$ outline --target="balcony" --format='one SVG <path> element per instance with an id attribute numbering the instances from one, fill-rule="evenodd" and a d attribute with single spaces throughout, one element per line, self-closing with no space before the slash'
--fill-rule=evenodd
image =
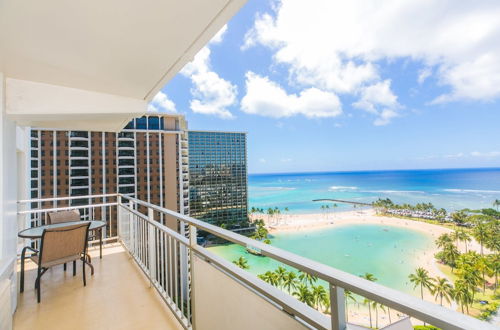
<path id="1" fill-rule="evenodd" d="M 33 286 L 36 276 L 36 269 L 34 263 L 27 263 L 26 282 L 25 292 L 19 296 L 18 307 L 14 317 L 14 330 L 46 329 L 61 330 L 66 329 L 70 326 L 75 329 L 183 329 L 174 316 L 163 302 L 155 290 L 150 287 L 147 279 L 122 247 L 117 244 L 108 244 L 104 250 L 102 260 L 98 256 L 98 250 L 92 250 L 91 254 L 95 270 L 95 275 L 88 278 L 87 286 L 83 287 L 81 279 L 81 270 L 78 266 L 77 275 L 73 277 L 71 271 L 64 272 L 62 267 L 56 267 L 45 275 L 42 281 L 42 301 L 40 305 L 36 302 L 36 294 Z"/>
<path id="2" fill-rule="evenodd" d="M 412 329 L 411 324 L 429 323 L 444 329 L 495 329 L 492 325 L 313 261 L 181 214 L 123 195 L 107 195 L 85 196 L 95 204 L 70 207 L 56 206 L 67 202 L 68 198 L 20 201 L 19 221 L 27 226 L 43 224 L 49 211 L 78 208 L 89 219 L 101 219 L 106 221 L 104 257 L 100 260 L 92 250 L 96 270 L 85 288 L 81 285 L 81 279 L 59 269 L 52 270 L 42 281 L 42 302 L 38 306 L 32 289 L 22 294 L 15 318 L 15 329 L 41 329 L 47 326 L 56 330 L 56 325 L 78 324 L 82 329 L 130 328 L 209 329 L 366 329 L 366 324 L 356 325 L 346 323 L 344 289 L 388 307 L 407 317 L 392 324 L 381 324 L 382 329 Z M 198 244 L 197 231 L 203 231 L 226 241 L 244 246 L 285 265 L 317 277 L 327 283 L 330 300 L 330 314 L 324 314 L 306 305 L 279 289 L 266 283 Z M 56 208 L 48 209 L 29 209 L 29 205 L 41 202 Z M 27 287 L 33 283 L 33 271 L 29 271 Z M 169 228 L 182 228 L 181 234 Z M 160 222 L 159 218 L 175 221 Z"/>

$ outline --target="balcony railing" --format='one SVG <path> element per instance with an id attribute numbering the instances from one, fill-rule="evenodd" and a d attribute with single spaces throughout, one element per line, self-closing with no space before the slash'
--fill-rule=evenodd
<path id="1" fill-rule="evenodd" d="M 185 329 L 207 329 L 206 322 L 213 322 L 221 329 L 227 329 L 216 310 L 220 308 L 225 313 L 231 313 L 231 320 L 237 321 L 248 317 L 247 303 L 257 300 L 268 307 L 263 312 L 273 314 L 262 319 L 280 317 L 287 322 L 294 322 L 300 327 L 338 330 L 351 328 L 345 318 L 345 302 L 344 291 L 347 290 L 419 320 L 443 329 L 496 329 L 492 325 L 437 305 L 366 280 L 353 275 L 204 222 L 140 200 L 122 195 L 86 196 L 89 205 L 71 206 L 58 206 L 83 197 L 71 198 L 43 199 L 20 201 L 20 207 L 32 205 L 31 209 L 22 209 L 18 212 L 22 222 L 33 226 L 43 224 L 48 213 L 57 210 L 78 209 L 89 219 L 107 220 L 106 240 L 119 240 L 139 266 Z M 323 314 L 282 291 L 262 281 L 253 275 L 197 244 L 197 231 L 204 231 L 226 241 L 259 251 L 263 255 L 328 282 L 331 305 L 331 315 Z M 226 281 L 224 285 L 215 289 L 220 291 L 243 290 L 246 294 L 227 300 L 224 294 L 217 295 L 221 299 L 207 306 L 207 295 L 211 285 L 206 284 L 208 276 L 215 284 L 216 279 Z M 241 315 L 235 309 L 238 304 L 242 305 L 239 311 Z M 258 329 L 257 314 L 255 320 Z M 207 319 L 207 309 L 210 313 Z"/>

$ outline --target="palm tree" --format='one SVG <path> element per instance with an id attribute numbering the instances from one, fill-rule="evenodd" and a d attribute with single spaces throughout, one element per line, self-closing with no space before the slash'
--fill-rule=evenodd
<path id="1" fill-rule="evenodd" d="M 432 294 L 435 295 L 436 300 L 439 296 L 440 301 L 440 305 L 443 306 L 443 298 L 449 303 L 451 303 L 452 294 L 453 292 L 453 288 L 446 278 L 442 278 L 438 276 L 438 277 L 435 278 L 435 283 L 433 286 L 432 290 Z"/>
<path id="2" fill-rule="evenodd" d="M 248 269 L 251 267 L 248 264 L 248 263 L 247 259 L 243 257 L 239 257 L 238 259 L 233 261 L 233 263 L 239 267 L 239 268 L 244 269 Z"/>
<path id="3" fill-rule="evenodd" d="M 435 243 L 438 248 L 443 248 L 450 243 L 454 242 L 453 241 L 449 234 L 445 233 L 441 235 L 436 239 Z"/>
<path id="4" fill-rule="evenodd" d="M 348 314 L 349 316 L 348 309 L 348 300 L 350 300 L 354 302 L 356 302 L 356 299 L 354 295 L 351 291 L 347 290 L 344 290 L 344 292 L 345 300 L 344 298 L 345 303 L 346 317 L 346 321 L 348 321 Z"/>
<path id="5" fill-rule="evenodd" d="M 335 211 L 338 206 L 339 205 L 335 203 L 333 205 L 334 211 L 335 213 Z"/>
<path id="6" fill-rule="evenodd" d="M 410 283 L 411 281 L 414 285 L 414 289 L 418 286 L 420 286 L 421 299 L 423 299 L 423 289 L 425 288 L 429 290 L 430 291 L 432 290 L 433 284 L 434 279 L 430 277 L 428 271 L 421 267 L 420 267 L 416 269 L 415 274 L 411 274 L 409 275 Z"/>
<path id="7" fill-rule="evenodd" d="M 472 230 L 472 235 L 480 244 L 481 255 L 483 255 L 483 246 L 489 237 L 489 228 L 488 224 L 492 219 L 491 217 L 483 215 L 478 215 L 471 217 L 474 222 L 475 222 L 475 225 Z"/>
<path id="8" fill-rule="evenodd" d="M 312 286 L 316 283 L 317 279 L 318 278 L 314 276 L 300 270 L 299 271 L 299 279 L 303 284 L 308 285 L 308 284 Z"/>
<path id="9" fill-rule="evenodd" d="M 277 275 L 278 286 L 283 289 L 283 285 L 287 275 L 287 271 L 284 267 L 280 266 L 275 270 L 276 277 Z"/>
<path id="10" fill-rule="evenodd" d="M 314 307 L 314 299 L 312 294 L 307 286 L 303 284 L 300 284 L 293 293 L 292 295 L 296 297 L 300 301 L 306 304 L 311 307 Z"/>
<path id="11" fill-rule="evenodd" d="M 316 286 L 312 286 L 312 290 L 313 302 L 315 306 L 316 309 L 320 310 L 322 305 L 327 298 L 328 294 L 324 287 L 320 285 Z"/>
<path id="12" fill-rule="evenodd" d="M 491 272 L 491 276 L 494 276 L 495 280 L 494 289 L 494 293 L 496 294 L 497 293 L 498 281 L 498 275 L 500 272 L 500 254 L 491 254 L 489 255 L 488 256 L 488 260 Z"/>
<path id="13" fill-rule="evenodd" d="M 469 289 L 469 287 L 466 283 L 461 280 L 457 280 L 454 287 L 453 294 L 454 300 L 461 306 L 461 310 L 463 314 L 464 312 L 464 304 L 465 306 L 468 314 L 469 312 L 468 305 L 473 302 L 473 298 Z"/>
<path id="14" fill-rule="evenodd" d="M 288 292 L 289 293 L 297 288 L 298 280 L 297 282 L 297 277 L 295 273 L 296 272 L 291 271 L 289 272 L 288 272 L 283 282 L 283 286 Z"/>
<path id="15" fill-rule="evenodd" d="M 364 298 L 363 303 L 363 304 L 368 306 L 369 312 L 369 318 L 370 328 L 372 328 L 372 320 L 371 307 L 371 303 L 372 301 L 366 298 Z"/>
<path id="16" fill-rule="evenodd" d="M 360 277 L 361 277 L 369 281 L 370 281 L 374 282 L 378 280 L 374 275 L 375 274 L 367 273 L 363 274 L 365 275 L 360 275 Z M 369 313 L 370 324 L 370 328 L 372 327 L 372 323 L 371 306 L 371 300 L 365 298 L 363 302 L 363 304 L 364 304 L 368 305 Z"/>
<path id="17" fill-rule="evenodd" d="M 374 282 L 378 280 L 374 275 L 375 274 L 369 273 L 365 273 L 364 275 L 360 275 L 360 277 L 361 277 L 369 281 L 370 281 Z"/>
<path id="18" fill-rule="evenodd" d="M 500 201 L 499 199 L 495 199 L 494 203 L 493 201 L 493 205 L 495 208 L 496 206 L 497 212 L 500 205 Z"/>
<path id="19" fill-rule="evenodd" d="M 277 277 L 275 273 L 270 271 L 267 271 L 266 273 L 258 275 L 259 278 L 267 283 L 271 285 L 276 286 L 278 285 L 278 282 Z"/>
<path id="20" fill-rule="evenodd" d="M 444 248 L 443 253 L 443 255 L 445 259 L 447 264 L 452 268 L 452 273 L 456 265 L 456 261 L 460 254 L 456 247 L 452 244 L 450 243 Z"/>

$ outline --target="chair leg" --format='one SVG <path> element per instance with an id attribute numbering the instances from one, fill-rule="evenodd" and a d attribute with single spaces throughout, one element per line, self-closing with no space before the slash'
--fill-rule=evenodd
<path id="1" fill-rule="evenodd" d="M 37 302 L 40 303 L 41 299 L 41 286 L 40 282 L 41 278 L 41 268 L 39 265 L 37 273 L 37 278 L 35 282 L 35 284 L 37 291 Z"/>
<path id="2" fill-rule="evenodd" d="M 76 276 L 76 261 L 73 261 L 73 276 Z"/>
<path id="3" fill-rule="evenodd" d="M 68 270 L 67 269 L 67 265 L 65 262 L 63 267 L 64 271 Z"/>
<path id="4" fill-rule="evenodd" d="M 99 244 L 100 250 L 100 259 L 102 259 L 102 249 L 103 243 L 102 239 L 103 237 L 102 232 L 102 228 L 100 228 L 99 231 L 99 236 L 100 240 Z"/>
<path id="5" fill-rule="evenodd" d="M 85 287 L 86 285 L 86 278 L 85 265 L 85 261 L 86 260 L 82 259 L 82 265 L 83 281 Z"/>
<path id="6" fill-rule="evenodd" d="M 24 247 L 21 254 L 21 264 L 20 281 L 20 293 L 23 293 L 24 291 L 24 278 L 25 264 L 24 266 L 25 259 L 25 255 L 27 248 L 28 247 Z"/>

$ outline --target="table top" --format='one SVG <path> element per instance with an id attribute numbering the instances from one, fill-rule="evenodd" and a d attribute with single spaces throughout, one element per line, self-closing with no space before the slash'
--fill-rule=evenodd
<path id="1" fill-rule="evenodd" d="M 90 223 L 89 230 L 93 230 L 101 228 L 106 226 L 106 222 L 99 220 L 95 220 L 91 221 L 84 221 L 66 222 L 54 224 L 46 225 L 25 229 L 18 233 L 18 237 L 23 238 L 33 238 L 31 239 L 41 238 L 44 230 L 49 229 L 57 228 L 66 226 L 79 224 Z"/>

